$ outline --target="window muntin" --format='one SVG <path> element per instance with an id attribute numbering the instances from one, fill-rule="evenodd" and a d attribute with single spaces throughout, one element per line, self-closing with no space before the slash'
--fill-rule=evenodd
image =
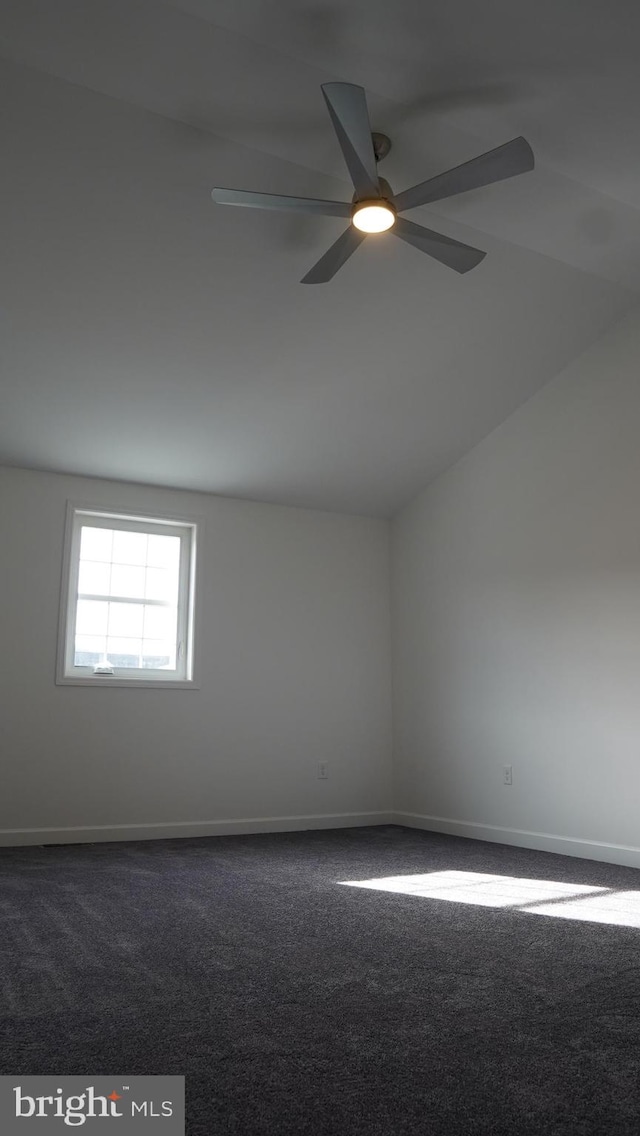
<path id="1" fill-rule="evenodd" d="M 73 508 L 71 514 L 68 583 L 63 672 L 60 681 L 101 681 L 110 679 L 153 682 L 191 682 L 193 677 L 192 631 L 195 565 L 195 525 L 144 517 L 137 517 Z"/>

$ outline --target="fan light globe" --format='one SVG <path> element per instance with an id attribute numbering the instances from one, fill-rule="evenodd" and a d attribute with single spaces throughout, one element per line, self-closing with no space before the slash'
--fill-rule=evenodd
<path id="1" fill-rule="evenodd" d="M 381 201 L 364 201 L 357 204 L 354 208 L 352 219 L 353 225 L 362 232 L 369 233 L 376 233 L 385 231 L 391 228 L 395 222 L 396 216 L 395 211 L 388 203 Z"/>

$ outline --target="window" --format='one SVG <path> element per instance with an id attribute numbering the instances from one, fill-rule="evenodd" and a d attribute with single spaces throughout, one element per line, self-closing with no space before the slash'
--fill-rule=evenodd
<path id="1" fill-rule="evenodd" d="M 69 505 L 68 510 L 57 682 L 83 684 L 193 685 L 193 625 L 196 525 L 190 522 L 112 513 Z"/>

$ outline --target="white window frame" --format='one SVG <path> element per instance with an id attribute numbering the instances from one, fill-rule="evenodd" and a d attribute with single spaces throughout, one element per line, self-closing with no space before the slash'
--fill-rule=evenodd
<path id="1" fill-rule="evenodd" d="M 63 563 L 56 679 L 58 685 L 148 688 L 197 688 L 194 631 L 196 620 L 196 550 L 200 521 L 193 518 L 179 518 L 128 509 L 114 509 L 68 501 L 67 506 Z M 80 555 L 81 527 L 88 524 L 92 527 L 178 536 L 181 542 L 178 594 L 177 652 L 176 670 L 113 667 L 113 673 L 95 673 L 93 666 L 75 666 L 75 633 Z"/>

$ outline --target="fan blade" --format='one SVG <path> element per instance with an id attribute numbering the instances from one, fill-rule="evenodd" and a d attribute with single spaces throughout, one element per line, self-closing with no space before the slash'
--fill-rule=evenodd
<path id="1" fill-rule="evenodd" d="M 395 196 L 394 203 L 399 212 L 456 195 L 463 192 L 512 177 L 530 170 L 534 167 L 534 156 L 530 146 L 524 137 L 518 137 L 457 167 L 406 190 Z"/>
<path id="2" fill-rule="evenodd" d="M 474 267 L 485 257 L 486 253 L 466 245 L 444 235 L 435 232 L 404 219 L 398 218 L 391 230 L 395 235 L 449 267 L 460 273 L 465 273 Z"/>
<path id="3" fill-rule="evenodd" d="M 295 197 L 215 187 L 211 192 L 212 199 L 219 204 L 256 208 L 293 211 L 310 214 L 322 214 L 347 218 L 351 216 L 352 206 L 348 203 L 316 199 Z"/>
<path id="4" fill-rule="evenodd" d="M 377 169 L 365 93 L 362 87 L 347 83 L 333 82 L 322 85 L 322 90 L 336 134 L 358 197 L 363 198 L 380 196 Z"/>
<path id="5" fill-rule="evenodd" d="M 366 234 L 350 225 L 302 280 L 301 283 L 314 284 L 328 282 L 356 250 L 365 238 Z"/>

